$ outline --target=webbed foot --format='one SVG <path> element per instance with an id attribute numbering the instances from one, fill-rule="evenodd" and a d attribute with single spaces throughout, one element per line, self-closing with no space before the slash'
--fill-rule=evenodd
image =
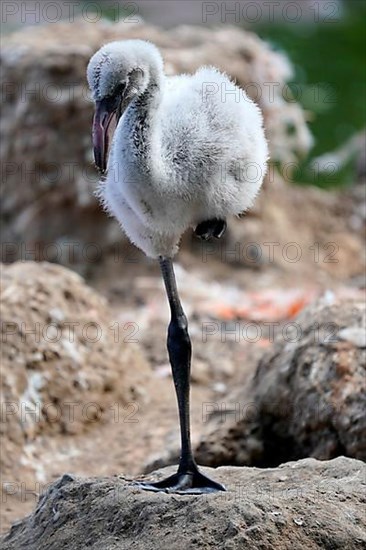
<path id="1" fill-rule="evenodd" d="M 222 491 L 226 491 L 224 486 L 212 480 L 197 470 L 196 472 L 182 473 L 177 473 L 161 481 L 155 483 L 143 482 L 136 482 L 135 485 L 145 490 L 157 492 L 175 493 L 182 494 L 204 494 Z"/>

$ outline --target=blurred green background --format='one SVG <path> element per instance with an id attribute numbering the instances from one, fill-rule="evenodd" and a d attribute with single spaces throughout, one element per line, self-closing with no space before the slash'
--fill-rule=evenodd
<path id="1" fill-rule="evenodd" d="M 366 51 L 366 3 L 362 0 L 349 0 L 343 3 L 342 15 L 338 21 L 312 23 L 300 22 L 295 25 L 282 22 L 256 25 L 254 29 L 260 36 L 270 42 L 274 48 L 286 52 L 295 67 L 294 83 L 301 86 L 303 90 L 299 100 L 313 115 L 308 122 L 315 139 L 315 143 L 309 158 L 304 161 L 296 177 L 298 181 L 308 183 L 312 181 L 312 171 L 309 164 L 313 158 L 340 147 L 356 133 L 364 128 L 366 123 L 366 71 L 365 67 Z M 322 184 L 331 186 L 353 182 L 355 176 L 354 159 L 350 160 L 339 172 L 321 178 Z M 319 97 L 314 92 L 314 85 L 319 92 Z"/>

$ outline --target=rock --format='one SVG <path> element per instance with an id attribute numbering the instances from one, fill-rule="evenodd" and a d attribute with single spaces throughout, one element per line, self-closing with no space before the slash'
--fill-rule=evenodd
<path id="1" fill-rule="evenodd" d="M 312 168 L 324 174 L 328 173 L 329 174 L 335 165 L 339 171 L 355 159 L 357 181 L 364 183 L 366 172 L 366 134 L 365 129 L 356 133 L 337 149 L 317 157 L 312 162 Z"/>
<path id="2" fill-rule="evenodd" d="M 85 70 L 90 56 L 105 42 L 127 38 L 151 39 L 162 50 L 167 74 L 190 73 L 202 65 L 213 64 L 224 70 L 258 102 L 263 111 L 272 161 L 286 167 L 281 169 L 282 179 L 271 164 L 267 181 L 254 207 L 245 220 L 230 220 L 226 238 L 218 243 L 202 243 L 194 240 L 188 231 L 182 247 L 222 262 L 256 268 L 271 267 L 307 278 L 319 272 L 321 280 L 330 275 L 336 279 L 353 277 L 363 273 L 365 261 L 361 199 L 347 192 L 332 193 L 284 184 L 291 176 L 288 168 L 296 163 L 296 157 L 307 152 L 311 144 L 311 137 L 305 122 L 306 115 L 295 101 L 286 101 L 286 82 L 291 79 L 292 69 L 288 60 L 252 33 L 230 26 L 211 28 L 184 26 L 168 30 L 144 24 L 98 22 L 93 24 L 77 19 L 72 23 L 60 23 L 21 31 L 4 37 L 1 55 L 4 102 L 1 132 L 2 188 L 2 259 L 6 262 L 17 260 L 46 260 L 70 266 L 88 276 L 94 273 L 97 266 L 111 255 L 113 267 L 127 263 L 130 256 L 142 263 L 146 262 L 144 256 L 128 244 L 115 221 L 107 217 L 98 204 L 94 195 L 98 179 L 92 160 L 91 125 L 93 109 L 86 83 Z"/>
<path id="3" fill-rule="evenodd" d="M 252 210 L 242 219 L 232 219 L 223 240 L 208 243 L 194 242 L 194 248 L 200 257 L 211 263 L 215 259 L 232 267 L 244 266 L 251 269 L 261 270 L 269 274 L 274 271 L 287 277 L 290 285 L 298 284 L 316 281 L 323 285 L 325 281 L 339 282 L 363 274 L 365 270 L 365 249 L 364 234 L 365 224 L 358 216 L 356 209 L 363 201 L 346 192 L 340 193 L 326 191 L 310 186 L 306 188 L 288 184 L 276 177 L 273 181 L 268 183 L 258 197 Z"/>
<path id="4" fill-rule="evenodd" d="M 284 464 L 274 469 L 223 467 L 216 470 L 205 469 L 206 473 L 227 486 L 227 492 L 200 496 L 151 493 L 138 489 L 122 478 L 74 479 L 67 475 L 53 483 L 39 499 L 36 509 L 31 515 L 16 523 L 2 541 L 2 550 L 81 550 L 88 548 L 96 550 L 141 549 L 219 548 L 233 550 L 245 548 L 256 549 L 317 549 L 328 550 L 365 548 L 366 542 L 366 523 L 363 511 L 366 467 L 361 461 L 341 457 L 331 461 L 320 461 L 309 459 Z M 170 467 L 153 475 L 159 479 L 173 471 Z"/>
<path id="5" fill-rule="evenodd" d="M 2 266 L 1 275 L 2 309 L 2 339 L 1 354 L 2 374 L 1 391 L 3 404 L 2 408 L 1 429 L 3 440 L 2 471 L 7 481 L 24 480 L 22 466 L 30 467 L 36 479 L 42 482 L 42 461 L 32 456 L 31 445 L 36 438 L 60 435 L 77 435 L 107 421 L 112 413 L 110 405 L 118 403 L 124 405 L 135 400 L 142 404 L 147 401 L 143 386 L 151 375 L 149 368 L 137 343 L 125 343 L 122 328 L 112 316 L 105 299 L 86 285 L 81 277 L 63 267 L 46 263 L 19 262 L 8 266 Z"/>
<path id="6" fill-rule="evenodd" d="M 341 340 L 347 341 L 360 348 L 366 348 L 366 334 L 363 327 L 348 327 L 339 331 L 338 335 Z"/>
<path id="7" fill-rule="evenodd" d="M 117 224 L 108 218 L 98 205 L 94 193 L 98 177 L 93 165 L 91 139 L 91 124 L 93 107 L 87 87 L 85 71 L 90 56 L 105 42 L 130 38 L 150 39 L 162 50 L 167 73 L 192 72 L 202 65 L 213 64 L 224 70 L 252 96 L 258 101 L 264 113 L 272 160 L 284 163 L 294 161 L 298 154 L 306 153 L 311 144 L 311 138 L 302 109 L 295 101 L 285 101 L 283 91 L 292 75 L 291 65 L 283 54 L 271 50 L 269 46 L 252 33 L 229 26 L 210 29 L 193 26 L 184 26 L 168 30 L 143 24 L 131 24 L 122 20 L 115 25 L 104 21 L 93 24 L 76 19 L 74 23 L 60 23 L 21 31 L 5 37 L 1 50 L 3 103 L 1 135 L 1 150 L 3 189 L 2 202 L 4 223 L 2 228 L 3 260 L 9 262 L 17 259 L 48 260 L 85 269 L 91 268 L 102 259 L 104 248 L 123 239 Z M 274 97 L 268 102 L 268 95 L 272 89 Z"/>
<path id="8" fill-rule="evenodd" d="M 209 410 L 213 413 L 196 453 L 199 462 L 213 466 L 225 464 L 275 466 L 282 462 L 310 456 L 323 460 L 345 455 L 366 461 L 366 442 L 364 436 L 366 432 L 365 403 L 366 390 L 365 355 L 364 341 L 359 339 L 360 330 L 365 332 L 366 310 L 364 303 L 355 301 L 338 301 L 329 304 L 326 300 L 320 300 L 303 311 L 293 322 L 287 323 L 278 336 L 272 348 L 260 361 L 255 373 L 244 388 L 230 395 L 225 403 L 212 403 Z"/>

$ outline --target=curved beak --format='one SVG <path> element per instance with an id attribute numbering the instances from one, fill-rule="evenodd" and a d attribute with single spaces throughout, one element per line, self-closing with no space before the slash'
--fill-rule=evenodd
<path id="1" fill-rule="evenodd" d="M 117 112 L 119 104 L 118 98 L 114 97 L 107 97 L 100 100 L 97 100 L 95 104 L 95 112 L 93 122 L 93 131 L 92 129 L 94 154 L 95 163 L 102 174 L 106 171 L 107 166 L 109 143 L 115 129 L 117 121 Z"/>

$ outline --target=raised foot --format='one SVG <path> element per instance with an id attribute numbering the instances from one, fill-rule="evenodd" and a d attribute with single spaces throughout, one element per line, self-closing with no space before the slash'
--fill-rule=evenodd
<path id="1" fill-rule="evenodd" d="M 225 232 L 227 225 L 225 220 L 213 219 L 202 222 L 198 224 L 194 231 L 197 237 L 198 237 L 202 240 L 207 240 L 213 237 L 217 239 L 221 238 Z"/>
<path id="2" fill-rule="evenodd" d="M 203 494 L 212 493 L 220 491 L 226 491 L 225 487 L 204 475 L 197 470 L 195 473 L 177 473 L 159 482 L 154 483 L 142 482 L 136 482 L 134 485 L 148 491 L 172 493 L 185 494 Z"/>

